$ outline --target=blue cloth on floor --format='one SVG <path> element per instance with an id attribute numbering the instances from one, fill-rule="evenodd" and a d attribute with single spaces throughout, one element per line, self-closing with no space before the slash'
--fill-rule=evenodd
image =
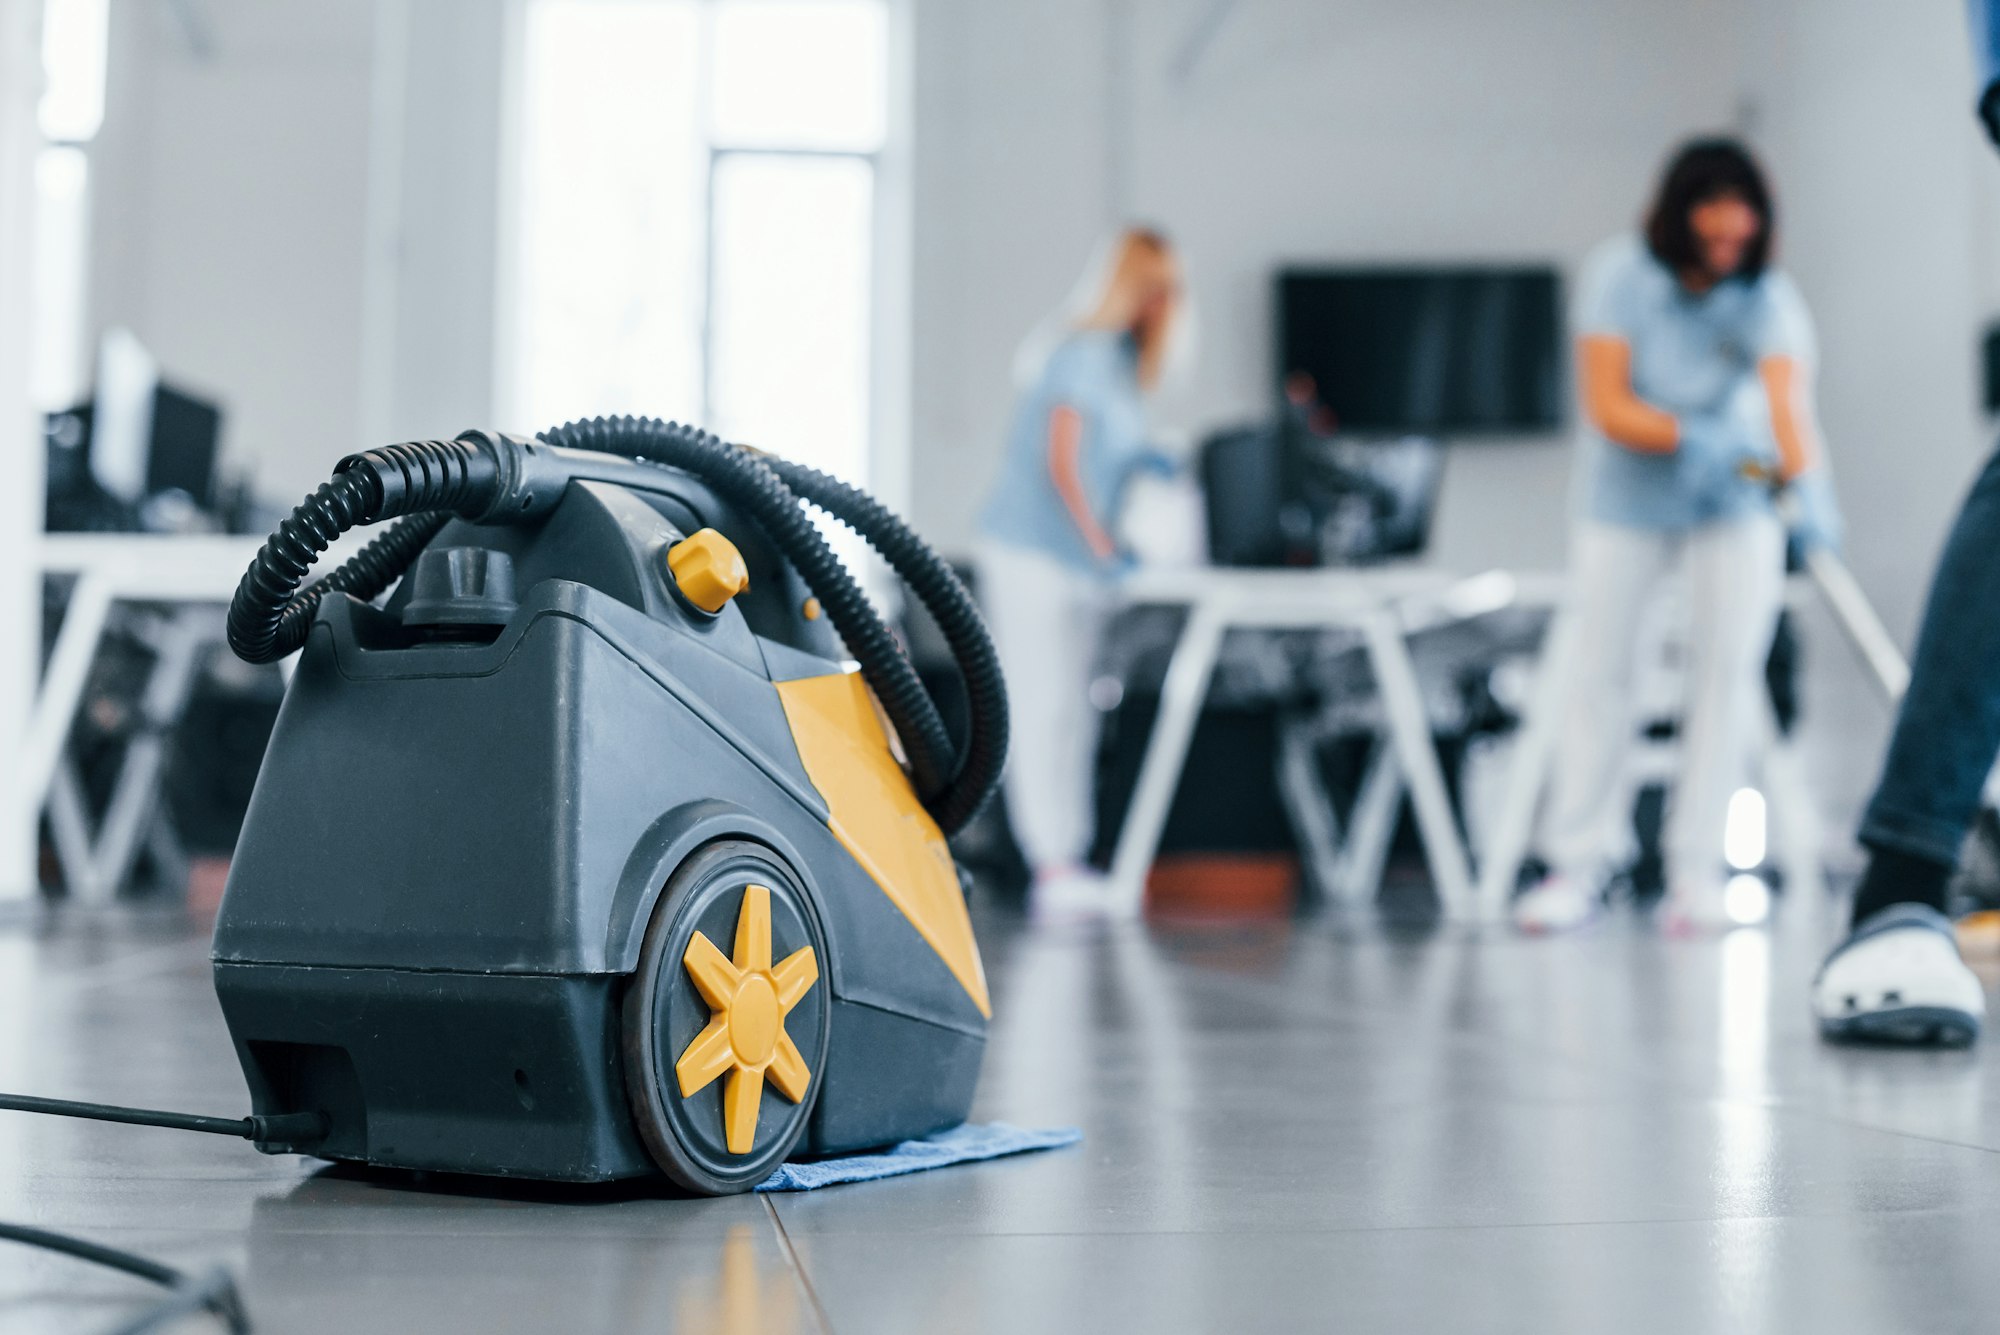
<path id="1" fill-rule="evenodd" d="M 1071 1145 L 1082 1139 L 1078 1128 L 1024 1129 L 1001 1123 L 979 1125 L 965 1124 L 919 1139 L 906 1141 L 880 1152 L 814 1161 L 785 1163 L 754 1189 L 759 1192 L 804 1191 L 837 1184 L 886 1178 L 955 1164 Z"/>

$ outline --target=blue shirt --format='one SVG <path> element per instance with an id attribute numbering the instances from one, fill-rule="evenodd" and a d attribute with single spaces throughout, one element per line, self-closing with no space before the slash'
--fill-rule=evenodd
<path id="1" fill-rule="evenodd" d="M 1777 459 L 1768 403 L 1756 366 L 1775 354 L 1796 358 L 1809 369 L 1816 358 L 1815 332 L 1801 295 L 1786 274 L 1767 268 L 1756 280 L 1730 279 L 1699 295 L 1689 292 L 1636 235 L 1623 235 L 1599 247 L 1585 263 L 1572 322 L 1578 336 L 1617 336 L 1631 347 L 1632 390 L 1640 399 L 1683 420 L 1726 433 L 1748 451 Z M 1605 523 L 1660 530 L 1683 530 L 1771 506 L 1768 488 L 1717 483 L 1715 472 L 1685 449 L 1665 454 L 1645 454 L 1607 439 L 1586 417 L 1579 446 L 1585 513 Z"/>
<path id="2" fill-rule="evenodd" d="M 1082 427 L 1078 464 L 1083 492 L 1090 511 L 1108 531 L 1127 484 L 1137 471 L 1164 467 L 1164 458 L 1147 444 L 1135 346 L 1128 336 L 1109 331 L 1077 329 L 1059 343 L 1018 398 L 1010 422 L 999 477 L 979 520 L 980 532 L 993 539 L 1042 551 L 1077 569 L 1093 573 L 1108 573 L 1107 565 L 1093 554 L 1051 475 L 1049 455 L 1050 414 L 1058 407 L 1069 407 L 1080 416 Z"/>

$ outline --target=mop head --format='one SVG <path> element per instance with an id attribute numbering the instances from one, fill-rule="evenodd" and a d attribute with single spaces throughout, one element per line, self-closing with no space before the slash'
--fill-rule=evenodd
<path id="1" fill-rule="evenodd" d="M 957 1164 L 1073 1145 L 1083 1138 L 1077 1128 L 1021 1129 L 1001 1122 L 981 1125 L 966 1124 L 919 1139 L 905 1141 L 886 1150 L 870 1154 L 784 1164 L 754 1189 L 759 1192 L 804 1191 L 837 1184 L 874 1180 Z"/>

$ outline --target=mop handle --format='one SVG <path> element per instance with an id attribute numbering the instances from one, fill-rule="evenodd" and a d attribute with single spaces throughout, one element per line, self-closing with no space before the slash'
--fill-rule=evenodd
<path id="1" fill-rule="evenodd" d="M 1804 552 L 1805 569 L 1892 707 L 1899 704 L 1908 687 L 1911 673 L 1908 662 L 1851 571 L 1831 548 L 1823 544 L 1809 544 Z M 1798 502 L 1793 491 L 1776 469 L 1764 461 L 1752 459 L 1739 464 L 1738 473 L 1744 480 L 1763 484 L 1771 488 L 1779 517 L 1790 527 L 1797 520 Z"/>

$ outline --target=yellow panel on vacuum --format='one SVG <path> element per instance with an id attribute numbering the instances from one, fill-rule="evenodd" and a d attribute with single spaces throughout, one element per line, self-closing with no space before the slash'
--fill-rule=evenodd
<path id="1" fill-rule="evenodd" d="M 945 962 L 985 1016 L 991 1014 L 988 991 L 962 891 L 945 840 L 897 764 L 867 688 L 859 673 L 841 673 L 775 683 L 807 774 L 829 804 L 829 828 Z"/>

